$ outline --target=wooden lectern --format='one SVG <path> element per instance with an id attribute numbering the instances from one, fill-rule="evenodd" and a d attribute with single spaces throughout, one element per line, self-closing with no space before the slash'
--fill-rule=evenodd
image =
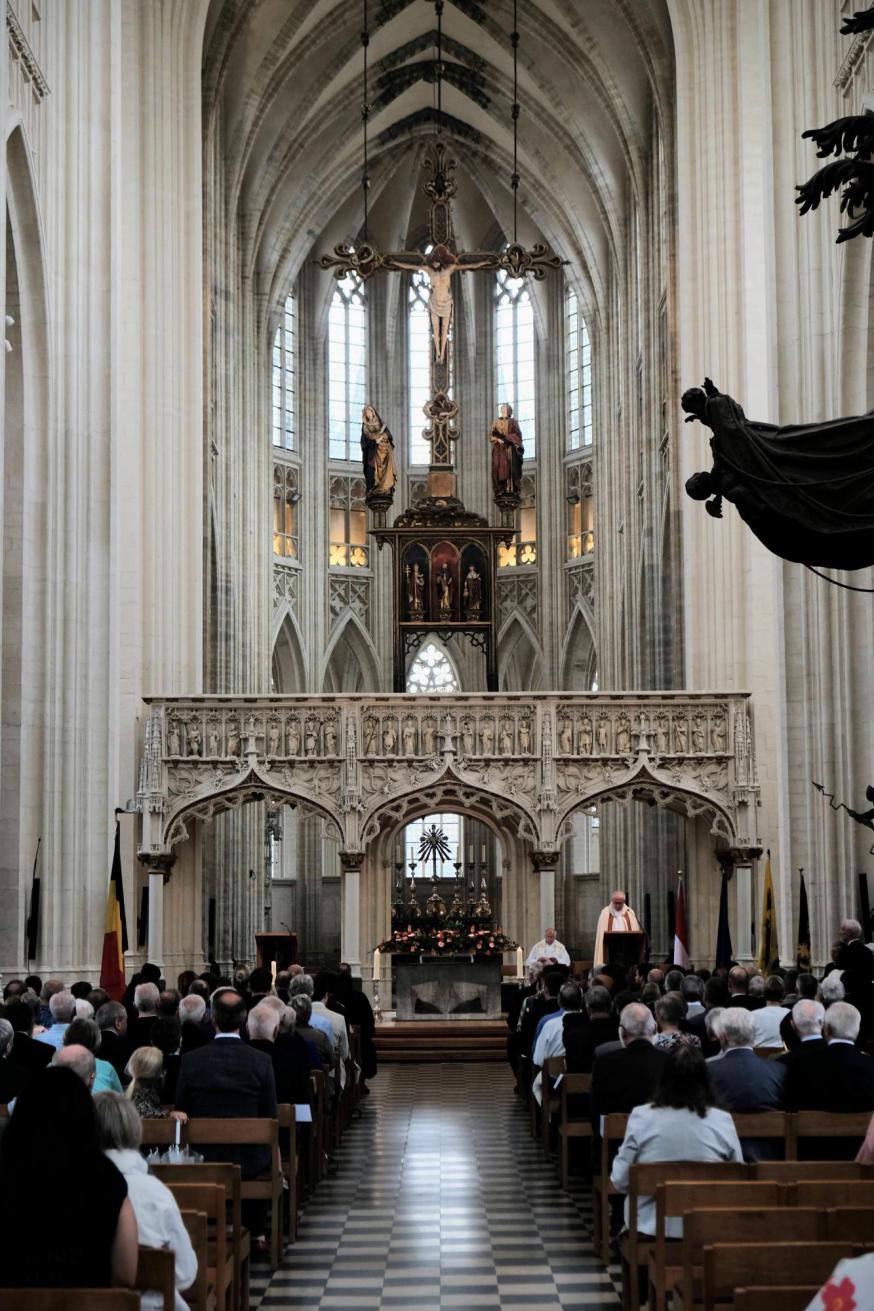
<path id="1" fill-rule="evenodd" d="M 606 933 L 603 938 L 605 959 L 608 974 L 616 981 L 623 980 L 628 969 L 632 966 L 640 963 L 645 959 L 646 943 L 646 933 L 639 931 L 632 932 Z"/>
<path id="2" fill-rule="evenodd" d="M 262 932 L 255 935 L 258 967 L 270 969 L 274 961 L 278 971 L 285 970 L 297 961 L 297 937 L 294 933 L 282 931 L 280 932 Z"/>

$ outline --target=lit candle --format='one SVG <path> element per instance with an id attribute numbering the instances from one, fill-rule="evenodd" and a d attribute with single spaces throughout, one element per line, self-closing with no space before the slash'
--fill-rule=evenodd
<path id="1" fill-rule="evenodd" d="M 517 977 L 522 977 L 523 971 L 523 954 L 521 946 L 517 947 L 516 956 L 516 969 Z"/>
<path id="2" fill-rule="evenodd" d="M 271 983 L 274 990 L 275 990 L 277 971 L 277 964 L 275 958 L 271 963 Z"/>
<path id="3" fill-rule="evenodd" d="M 380 975 L 380 954 L 377 948 L 374 952 L 373 971 L 373 975 L 374 979 L 378 979 Z"/>

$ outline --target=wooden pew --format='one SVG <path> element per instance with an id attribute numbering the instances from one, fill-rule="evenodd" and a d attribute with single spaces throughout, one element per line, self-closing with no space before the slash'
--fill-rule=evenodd
<path id="1" fill-rule="evenodd" d="M 231 1243 L 234 1267 L 233 1304 L 236 1311 L 246 1311 L 248 1304 L 248 1288 L 250 1245 L 250 1232 L 243 1226 L 241 1216 L 241 1174 L 239 1164 L 205 1162 L 194 1164 L 170 1165 L 152 1165 L 151 1172 L 169 1187 L 173 1182 L 197 1184 L 204 1183 L 217 1184 L 224 1188 L 227 1212 L 227 1226 Z"/>
<path id="2" fill-rule="evenodd" d="M 281 1153 L 283 1175 L 288 1180 L 288 1195 L 286 1213 L 287 1230 L 290 1242 L 294 1244 L 297 1234 L 299 1197 L 297 1192 L 299 1188 L 295 1106 L 285 1103 L 277 1105 L 277 1114 L 280 1131 L 284 1130 L 288 1140 L 288 1151 L 286 1156 Z M 280 1148 L 284 1139 L 280 1138 Z"/>
<path id="3" fill-rule="evenodd" d="M 190 1183 L 169 1179 L 167 1183 L 180 1209 L 204 1213 L 207 1220 L 207 1278 L 209 1289 L 213 1294 L 216 1311 L 224 1311 L 229 1296 L 233 1299 L 234 1275 L 233 1252 L 228 1250 L 227 1235 L 227 1207 L 225 1190 L 220 1184 Z"/>
<path id="4" fill-rule="evenodd" d="M 158 1118 L 146 1117 L 141 1120 L 143 1134 L 142 1141 L 143 1146 L 148 1147 L 156 1146 L 162 1149 L 175 1145 L 177 1121 L 168 1117 L 164 1118 Z M 187 1126 L 183 1124 L 181 1130 L 180 1144 L 185 1145 Z"/>
<path id="5" fill-rule="evenodd" d="M 819 1285 L 796 1286 L 782 1285 L 783 1286 L 740 1288 L 735 1290 L 734 1306 L 736 1311 L 804 1311 L 819 1291 Z"/>
<path id="6" fill-rule="evenodd" d="M 752 1177 L 758 1180 L 772 1180 L 794 1183 L 803 1181 L 874 1178 L 874 1163 L 861 1163 L 846 1161 L 760 1161 L 751 1163 Z"/>
<path id="7" fill-rule="evenodd" d="M 140 1245 L 138 1249 L 138 1262 L 135 1288 L 140 1292 L 157 1292 L 163 1299 L 163 1311 L 174 1311 L 175 1303 L 175 1257 L 173 1252 L 166 1248 L 153 1248 Z"/>
<path id="8" fill-rule="evenodd" d="M 802 1155 L 805 1142 L 812 1139 L 857 1140 L 859 1146 L 864 1138 L 871 1120 L 871 1112 L 853 1113 L 834 1113 L 814 1111 L 799 1111 L 794 1114 L 794 1126 L 798 1155 Z M 852 1146 L 845 1142 L 845 1146 Z"/>
<path id="9" fill-rule="evenodd" d="M 715 1307 L 733 1302 L 735 1290 L 742 1287 L 779 1285 L 785 1283 L 786 1272 L 790 1271 L 799 1284 L 821 1286 L 841 1259 L 861 1255 L 861 1247 L 844 1243 L 765 1243 L 738 1244 L 720 1243 L 703 1248 L 702 1311 L 715 1311 Z M 683 1311 L 692 1311 L 688 1305 L 683 1305 Z"/>
<path id="10" fill-rule="evenodd" d="M 830 1241 L 847 1241 L 853 1243 L 861 1243 L 870 1248 L 874 1241 L 874 1203 L 868 1207 L 858 1208 L 842 1207 L 825 1211 L 826 1223 L 826 1238 Z"/>
<path id="11" fill-rule="evenodd" d="M 140 1296 L 138 1291 L 115 1289 L 74 1289 L 0 1288 L 0 1306 L 5 1311 L 93 1311 L 140 1311 Z"/>
<path id="12" fill-rule="evenodd" d="M 715 1245 L 776 1244 L 788 1236 L 795 1242 L 813 1244 L 826 1241 L 825 1213 L 814 1208 L 779 1207 L 748 1209 L 732 1207 L 694 1210 L 684 1214 L 681 1263 L 682 1271 L 671 1305 L 689 1311 L 702 1299 L 703 1251 Z M 783 1267 L 783 1276 L 790 1267 Z"/>
<path id="13" fill-rule="evenodd" d="M 210 1287 L 208 1276 L 208 1240 L 207 1217 L 205 1213 L 188 1210 L 179 1210 L 197 1259 L 197 1275 L 195 1281 L 185 1292 L 184 1297 L 194 1311 L 215 1311 L 215 1289 Z"/>
<path id="14" fill-rule="evenodd" d="M 793 1116 L 782 1111 L 767 1111 L 765 1112 L 732 1112 L 732 1117 L 738 1136 L 741 1140 L 748 1139 L 763 1139 L 781 1144 L 784 1160 L 793 1160 L 796 1154 Z"/>
<path id="15" fill-rule="evenodd" d="M 874 1208 L 874 1179 L 834 1180 L 802 1181 L 793 1185 L 787 1185 L 790 1204 L 803 1205 L 816 1205 L 823 1209 L 840 1208 Z"/>
<path id="16" fill-rule="evenodd" d="M 604 1116 L 601 1136 L 600 1159 L 601 1173 L 593 1177 L 593 1223 L 594 1227 L 593 1242 L 605 1265 L 609 1263 L 610 1245 L 610 1197 L 619 1195 L 610 1183 L 611 1147 L 620 1145 L 624 1138 L 629 1116 L 624 1113 L 611 1113 Z"/>
<path id="17" fill-rule="evenodd" d="M 543 1148 L 546 1155 L 550 1154 L 550 1131 L 551 1117 L 560 1110 L 560 1095 L 555 1092 L 550 1093 L 550 1081 L 555 1079 L 565 1072 L 566 1065 L 564 1056 L 548 1057 L 542 1070 L 541 1089 L 540 1122 L 541 1139 Z"/>
<path id="18" fill-rule="evenodd" d="M 569 1114 L 569 1097 L 589 1094 L 591 1089 L 591 1074 L 577 1073 L 565 1073 L 559 1086 L 560 1102 L 559 1142 L 560 1154 L 560 1181 L 562 1188 L 567 1188 L 569 1180 L 569 1151 L 571 1139 L 587 1139 L 591 1142 L 593 1136 L 590 1118 L 587 1112 L 583 1118 L 571 1118 Z"/>
<path id="19" fill-rule="evenodd" d="M 256 1179 L 241 1179 L 241 1201 L 254 1200 L 268 1201 L 271 1214 L 271 1268 L 276 1269 L 280 1263 L 282 1224 L 282 1180 L 279 1155 L 278 1121 L 274 1119 L 252 1118 L 195 1118 L 188 1122 L 188 1141 L 193 1146 L 269 1146 L 270 1169 L 266 1174 Z"/>

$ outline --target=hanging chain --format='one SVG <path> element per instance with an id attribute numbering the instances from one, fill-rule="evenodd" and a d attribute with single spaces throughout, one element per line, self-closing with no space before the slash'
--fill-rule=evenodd
<path id="1" fill-rule="evenodd" d="M 370 111 L 370 106 L 368 98 L 368 52 L 370 36 L 368 25 L 368 0 L 363 0 L 363 26 L 361 34 L 361 41 L 363 49 L 363 58 L 364 80 L 362 112 L 363 128 L 363 164 L 362 181 L 364 212 L 364 242 L 368 242 L 369 197 L 370 181 L 368 169 L 368 127 Z"/>
<path id="2" fill-rule="evenodd" d="M 442 132 L 443 122 L 442 99 L 443 58 L 442 53 L 442 20 L 444 5 L 444 0 L 435 0 L 435 8 L 437 20 L 437 52 L 436 79 L 437 113 L 437 129 L 438 137 Z"/>
<path id="3" fill-rule="evenodd" d="M 513 192 L 513 243 L 518 244 L 517 219 L 517 206 L 519 181 L 518 162 L 518 121 L 520 110 L 518 98 L 518 76 L 517 61 L 519 38 L 517 16 L 517 0 L 513 2 L 513 30 L 511 34 L 511 43 L 513 55 L 513 100 L 512 109 L 513 131 L 513 171 L 511 177 L 511 184 Z"/>

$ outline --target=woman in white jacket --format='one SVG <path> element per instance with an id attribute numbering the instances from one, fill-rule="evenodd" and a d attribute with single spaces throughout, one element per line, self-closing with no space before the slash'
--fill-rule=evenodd
<path id="1" fill-rule="evenodd" d="M 180 1292 L 191 1286 L 197 1276 L 197 1260 L 177 1204 L 170 1190 L 149 1172 L 147 1163 L 140 1152 L 142 1137 L 141 1119 L 131 1101 L 116 1093 L 104 1092 L 94 1097 L 99 1146 L 126 1179 L 129 1199 L 137 1220 L 140 1245 L 173 1250 L 175 1258 L 175 1311 L 188 1311 Z M 163 1303 L 158 1293 L 145 1293 L 141 1300 L 143 1311 L 162 1311 Z"/>

